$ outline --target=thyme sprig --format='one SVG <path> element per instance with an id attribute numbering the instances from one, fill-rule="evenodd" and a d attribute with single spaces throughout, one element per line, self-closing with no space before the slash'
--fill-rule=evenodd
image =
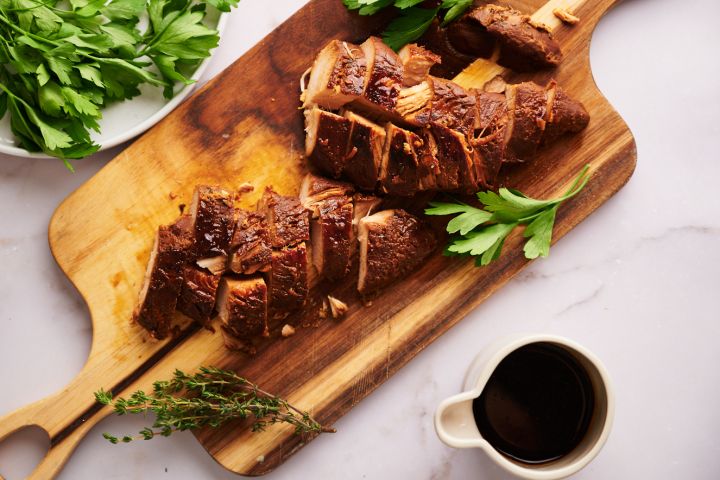
<path id="1" fill-rule="evenodd" d="M 233 372 L 213 367 L 202 367 L 193 376 L 176 369 L 172 380 L 154 382 L 152 394 L 137 390 L 127 398 L 113 399 L 112 393 L 102 389 L 94 394 L 100 404 L 112 406 L 117 415 L 154 413 L 156 417 L 152 427 L 143 428 L 137 436 L 124 436 L 119 438 L 105 432 L 102 436 L 115 445 L 120 442 L 126 443 L 140 439 L 149 440 L 157 436 L 170 436 L 173 432 L 198 429 L 205 427 L 216 428 L 232 420 L 254 418 L 251 431 L 261 431 L 271 424 L 286 423 L 295 426 L 295 434 L 308 433 L 334 432 L 334 429 L 323 426 L 312 418 L 309 413 L 300 410 L 284 400 L 261 389 L 256 385 Z"/>

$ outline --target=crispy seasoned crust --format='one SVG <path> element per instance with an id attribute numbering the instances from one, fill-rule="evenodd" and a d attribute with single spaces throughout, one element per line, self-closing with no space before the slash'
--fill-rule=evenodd
<path id="1" fill-rule="evenodd" d="M 226 278 L 222 279 L 218 293 L 218 312 L 224 331 L 236 339 L 246 340 L 263 335 L 267 335 L 268 328 L 267 324 L 268 306 L 268 289 L 262 277 L 241 278 Z"/>
<path id="2" fill-rule="evenodd" d="M 312 253 L 313 263 L 319 274 L 329 280 L 334 281 L 345 277 L 350 268 L 353 242 L 355 241 L 353 229 L 353 203 L 349 197 L 342 196 L 325 199 L 320 205 L 318 217 L 312 224 Z"/>
<path id="3" fill-rule="evenodd" d="M 306 156 L 312 161 L 315 166 L 326 174 L 334 178 L 339 178 L 347 161 L 351 130 L 352 125 L 348 119 L 334 113 L 325 111 L 316 106 L 305 111 L 306 151 Z"/>
<path id="4" fill-rule="evenodd" d="M 436 247 L 437 240 L 433 231 L 418 218 L 402 210 L 385 210 L 364 218 L 360 222 L 359 234 L 360 248 L 360 269 L 358 289 L 361 294 L 367 294 L 375 292 L 402 278 L 419 266 Z"/>
<path id="5" fill-rule="evenodd" d="M 344 171 L 344 176 L 360 189 L 374 191 L 379 178 L 383 152 L 386 139 L 386 132 L 384 128 L 351 111 L 345 111 L 345 117 L 352 122 L 352 131 L 350 145 L 350 149 Z"/>
<path id="6" fill-rule="evenodd" d="M 306 244 L 303 242 L 296 246 L 273 251 L 272 256 L 271 269 L 266 275 L 270 308 L 274 318 L 287 316 L 291 312 L 301 308 L 305 303 L 308 293 L 308 265 Z"/>
<path id="7" fill-rule="evenodd" d="M 515 103 L 512 135 L 508 140 L 505 160 L 507 162 L 519 162 L 533 159 L 535 155 L 545 130 L 547 101 L 545 89 L 532 82 L 523 82 L 523 83 L 507 86 L 506 95 L 514 97 Z"/>
<path id="8" fill-rule="evenodd" d="M 434 92 L 432 103 L 432 112 L 430 121 L 459 131 L 466 134 L 471 131 L 475 123 L 476 107 L 476 100 L 474 94 L 455 83 L 451 81 L 438 78 L 434 78 L 432 83 Z"/>
<path id="9" fill-rule="evenodd" d="M 582 103 L 572 98 L 562 89 L 556 87 L 552 81 L 548 93 L 548 98 L 550 98 L 551 92 L 555 92 L 552 96 L 552 108 L 548 110 L 547 124 L 545 130 L 543 138 L 543 143 L 548 144 L 568 133 L 576 133 L 581 131 L 587 127 L 590 117 Z"/>
<path id="10" fill-rule="evenodd" d="M 305 92 L 304 107 L 309 107 L 316 104 L 329 109 L 337 109 L 363 95 L 367 73 L 367 66 L 365 56 L 361 48 L 353 44 L 337 40 L 332 40 L 320 52 L 314 62 L 308 86 Z"/>
<path id="11" fill-rule="evenodd" d="M 201 266 L 209 268 L 215 273 L 223 273 L 232 237 L 235 221 L 233 195 L 229 192 L 217 186 L 198 185 L 195 189 L 189 213 L 193 225 L 195 240 L 194 250 L 193 254 L 196 260 L 207 260 Z"/>
<path id="12" fill-rule="evenodd" d="M 399 92 L 403 85 L 403 64 L 399 56 L 378 37 L 370 36 L 361 46 L 367 60 L 367 73 L 366 88 L 360 101 L 366 108 L 388 112 L 393 112 L 398 99 Z"/>
<path id="13" fill-rule="evenodd" d="M 477 182 L 475 176 L 475 169 L 473 163 L 472 151 L 465 136 L 460 132 L 438 124 L 431 124 L 430 132 L 434 138 L 436 149 L 436 156 L 440 166 L 440 172 L 436 175 L 437 185 L 440 190 L 459 190 L 472 192 L 476 190 Z"/>
<path id="14" fill-rule="evenodd" d="M 410 196 L 416 193 L 419 188 L 419 163 L 416 150 L 423 146 L 423 141 L 417 134 L 388 123 L 387 128 L 387 138 L 385 146 L 380 174 L 380 186 L 383 192 L 393 195 Z"/>
<path id="15" fill-rule="evenodd" d="M 439 77 L 450 78 L 454 77 L 474 61 L 476 60 L 476 56 L 463 53 L 457 50 L 448 37 L 448 29 L 442 28 L 438 19 L 434 19 L 425 34 L 419 39 L 418 43 L 439 55 L 442 59 L 442 63 L 434 65 L 431 70 L 432 74 Z"/>
<path id="16" fill-rule="evenodd" d="M 477 27 L 486 29 L 488 33 L 496 38 L 501 48 L 499 63 L 504 66 L 520 71 L 525 71 L 541 68 L 556 67 L 562 60 L 562 54 L 559 45 L 545 28 L 533 24 L 530 17 L 512 8 L 489 4 L 473 9 L 464 16 L 463 22 L 476 22 Z"/>
<path id="17" fill-rule="evenodd" d="M 177 303 L 177 310 L 186 316 L 192 319 L 203 326 L 208 326 L 215 308 L 217 291 L 221 277 L 213 274 L 203 269 L 191 265 L 185 267 L 182 274 L 183 280 L 182 288 Z"/>
<path id="18" fill-rule="evenodd" d="M 441 57 L 429 50 L 416 44 L 408 44 L 399 51 L 398 55 L 403 65 L 403 86 L 408 87 L 416 85 L 424 81 L 433 66 L 437 64 L 441 63 Z"/>
<path id="19" fill-rule="evenodd" d="M 355 189 L 352 184 L 334 180 L 308 173 L 304 178 L 300 190 L 299 199 L 304 207 L 311 212 L 312 218 L 318 218 L 321 207 L 326 200 L 337 197 L 348 197 L 352 195 Z"/>
<path id="20" fill-rule="evenodd" d="M 143 285 L 140 294 L 138 304 L 133 314 L 133 319 L 153 336 L 158 339 L 165 339 L 170 332 L 173 315 L 182 286 L 182 271 L 193 245 L 193 237 L 190 218 L 185 215 L 172 225 L 159 227 L 148 263 Z"/>
<path id="21" fill-rule="evenodd" d="M 282 248 L 296 245 L 309 240 L 310 236 L 309 227 L 310 216 L 308 211 L 301 203 L 297 197 L 284 196 L 277 193 L 271 187 L 267 187 L 258 205 L 258 211 L 264 214 L 268 228 L 270 242 L 273 248 Z"/>
<path id="22" fill-rule="evenodd" d="M 265 216 L 261 213 L 238 210 L 238 214 L 231 244 L 230 268 L 234 273 L 251 275 L 259 271 L 264 271 L 269 268 L 272 250 Z"/>

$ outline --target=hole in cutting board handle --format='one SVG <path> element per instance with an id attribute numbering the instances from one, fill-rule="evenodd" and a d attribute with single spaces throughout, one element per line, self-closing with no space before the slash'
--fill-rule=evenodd
<path id="1" fill-rule="evenodd" d="M 42 428 L 36 425 L 31 425 L 17 430 L 0 442 L 0 479 L 9 480 L 20 480 L 28 477 L 48 453 L 50 446 L 50 439 L 48 433 Z"/>

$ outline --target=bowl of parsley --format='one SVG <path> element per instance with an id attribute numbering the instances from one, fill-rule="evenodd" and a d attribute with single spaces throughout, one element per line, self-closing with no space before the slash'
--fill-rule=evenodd
<path id="1" fill-rule="evenodd" d="M 72 0 L 67 4 L 44 0 L 0 0 L 0 152 L 23 157 L 58 157 L 72 170 L 71 161 L 120 144 L 142 133 L 163 118 L 187 97 L 207 66 L 212 50 L 217 46 L 226 22 L 226 14 L 239 0 Z"/>

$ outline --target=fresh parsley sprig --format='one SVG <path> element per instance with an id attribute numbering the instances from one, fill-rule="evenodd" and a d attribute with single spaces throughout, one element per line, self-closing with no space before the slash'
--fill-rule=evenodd
<path id="1" fill-rule="evenodd" d="M 436 16 L 443 12 L 443 24 L 447 24 L 461 16 L 472 4 L 474 0 L 447 0 L 432 2 L 426 2 L 426 0 L 343 0 L 344 5 L 350 10 L 357 10 L 360 15 L 372 15 L 387 7 L 393 7 L 399 10 L 399 16 L 391 22 L 383 33 L 383 39 L 387 45 L 397 51 L 405 45 L 419 39 L 427 30 Z M 433 4 L 437 6 L 427 8 L 421 4 Z"/>
<path id="2" fill-rule="evenodd" d="M 189 76 L 218 43 L 218 32 L 203 24 L 207 3 L 222 11 L 229 11 L 240 0 L 70 0 L 64 3 L 57 0 L 0 0 L 0 118 L 9 115 L 12 130 L 20 146 L 29 151 L 39 151 L 62 159 L 72 171 L 70 160 L 84 157 L 95 152 L 100 147 L 91 140 L 90 131 L 98 131 L 103 108 L 114 102 L 132 98 L 140 94 L 140 86 L 144 84 L 163 87 L 166 98 L 174 96 L 176 85 L 193 83 Z M 141 28 L 143 18 L 147 18 L 147 26 Z"/>
<path id="3" fill-rule="evenodd" d="M 105 432 L 102 436 L 115 445 L 120 442 L 126 443 L 140 439 L 149 440 L 157 436 L 169 436 L 174 432 L 209 427 L 215 428 L 237 419 L 253 418 L 252 431 L 260 431 L 274 423 L 286 423 L 294 426 L 296 434 L 307 433 L 334 432 L 332 428 L 324 427 L 312 418 L 309 413 L 300 410 L 278 397 L 261 390 L 258 386 L 232 372 L 213 367 L 201 367 L 198 373 L 188 375 L 177 369 L 171 381 L 155 381 L 151 395 L 139 390 L 127 398 L 113 399 L 112 394 L 101 389 L 95 393 L 96 400 L 103 405 L 110 405 L 118 415 L 155 413 L 156 418 L 154 424 L 141 430 L 138 436 L 124 436 L 119 438 Z"/>
<path id="4" fill-rule="evenodd" d="M 576 195 L 584 188 L 590 178 L 589 165 L 585 165 L 574 181 L 571 187 L 561 196 L 555 199 L 541 200 L 530 198 L 516 190 L 502 188 L 496 193 L 491 191 L 479 192 L 477 197 L 484 207 L 479 208 L 460 202 L 449 203 L 439 202 L 430 202 L 430 208 L 425 210 L 425 214 L 438 216 L 457 215 L 447 223 L 447 232 L 453 235 L 445 251 L 448 256 L 475 256 L 476 266 L 485 266 L 500 257 L 503 245 L 507 237 L 517 226 L 525 225 L 523 235 L 527 240 L 524 247 L 525 258 L 531 259 L 546 257 L 549 253 L 556 214 L 560 204 Z"/>

